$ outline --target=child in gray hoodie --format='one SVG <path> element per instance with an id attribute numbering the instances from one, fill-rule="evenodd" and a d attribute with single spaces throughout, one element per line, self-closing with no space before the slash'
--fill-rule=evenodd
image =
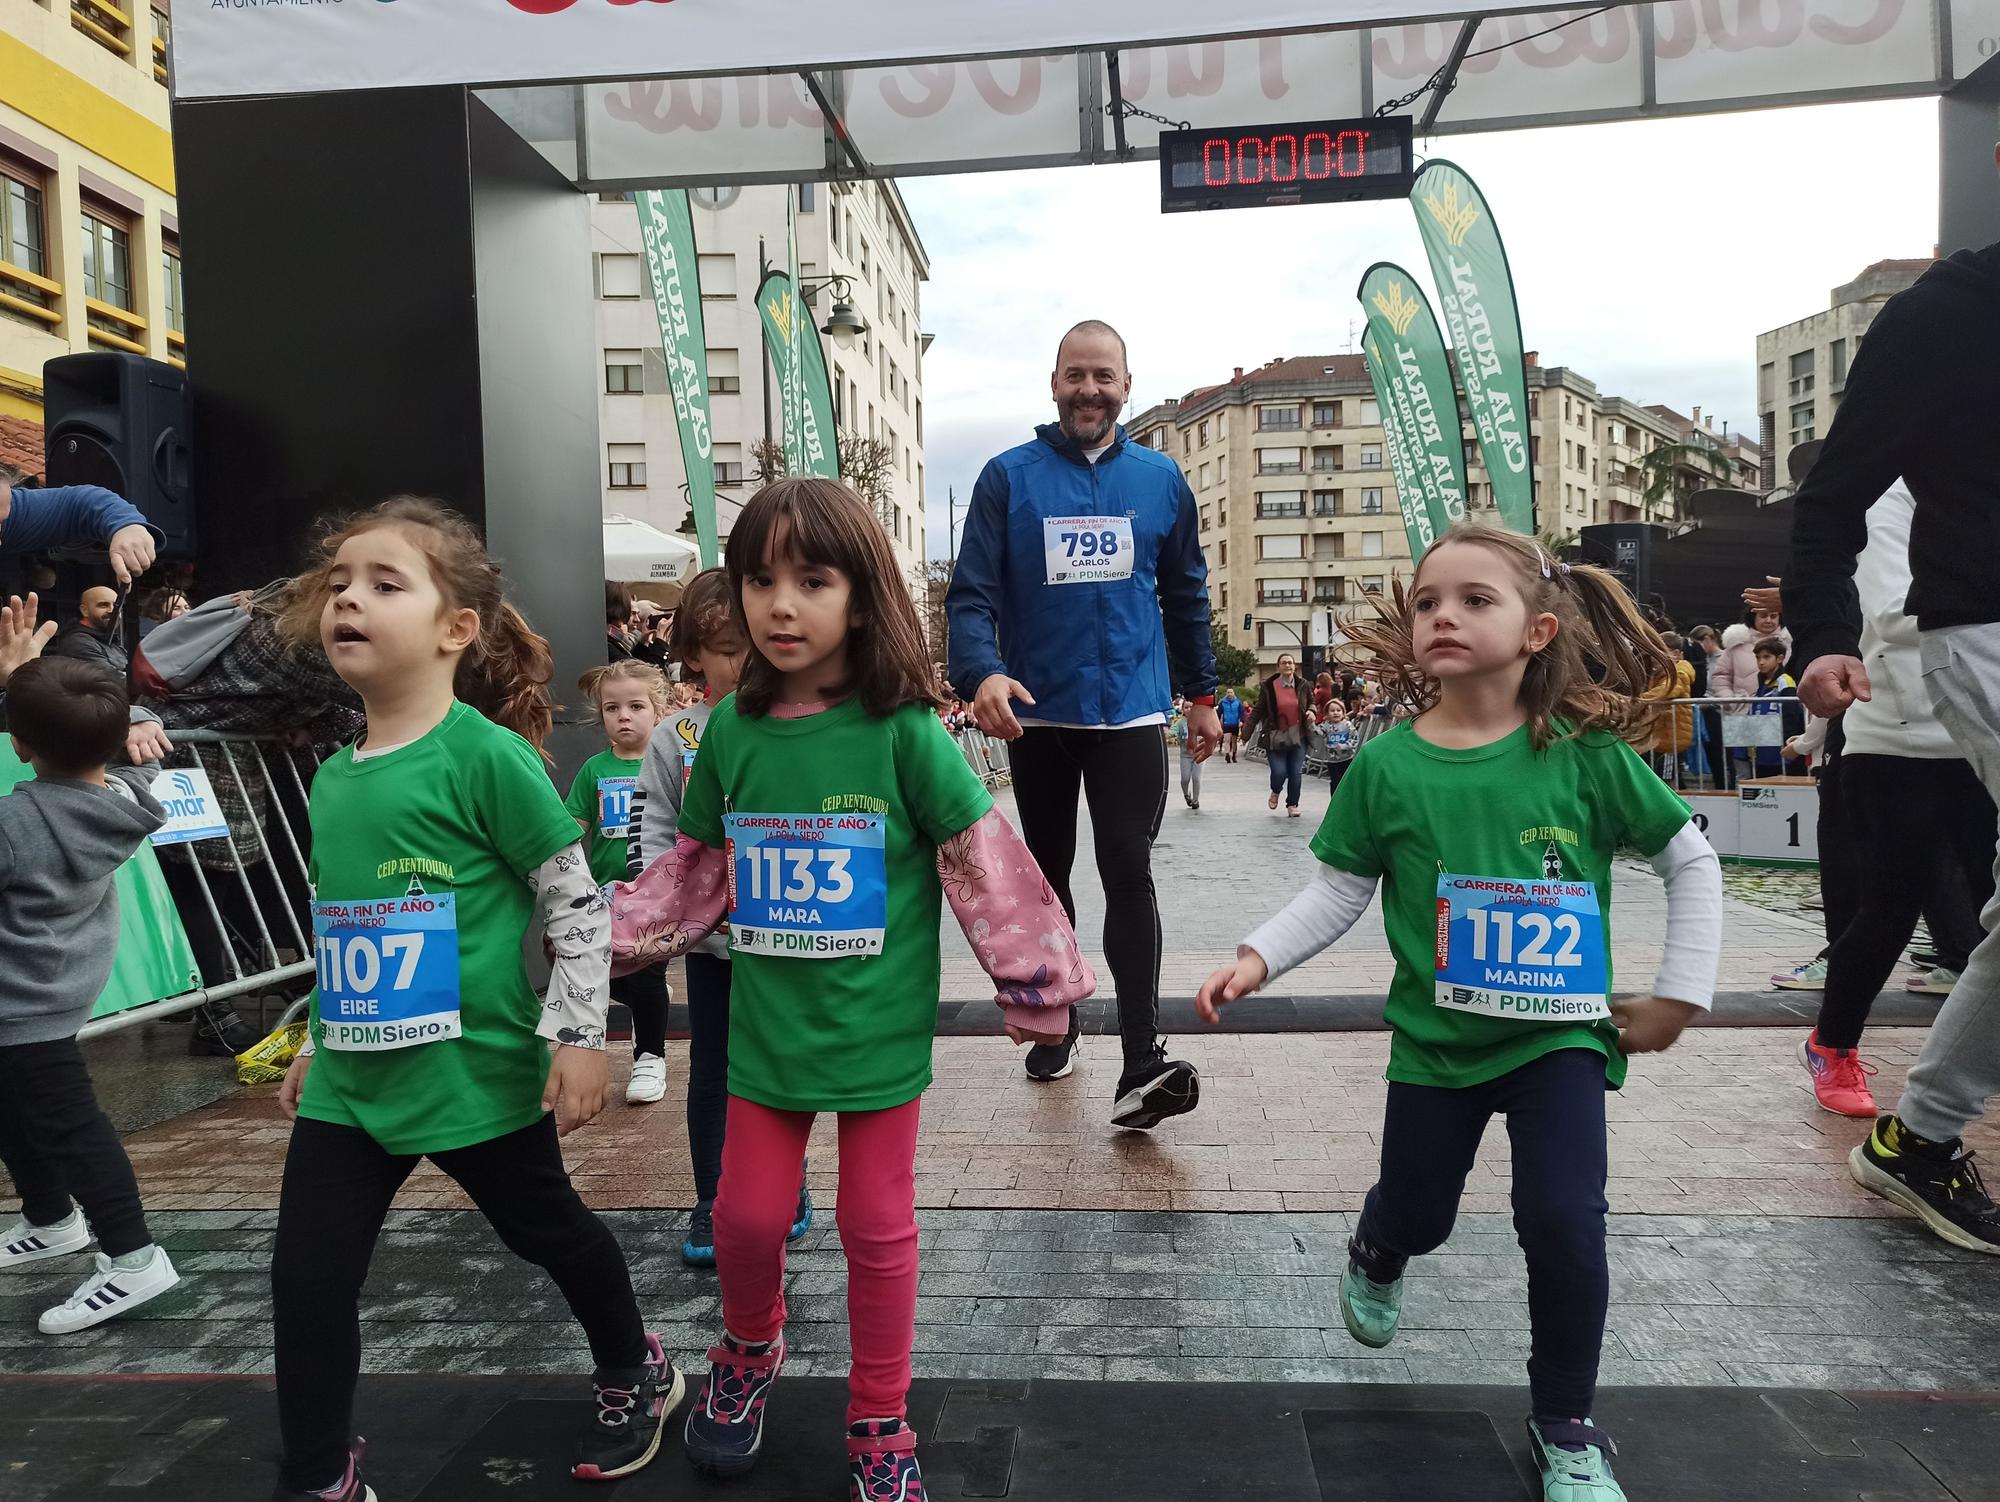
<path id="1" fill-rule="evenodd" d="M 126 743 L 129 704 L 124 686 L 103 668 L 75 659 L 41 657 L 20 667 L 6 683 L 8 727 L 15 750 L 38 774 L 0 799 L 0 1155 L 23 1205 L 20 1219 L 0 1235 L 0 1271 L 83 1250 L 95 1235 L 99 1248 L 94 1270 L 66 1301 L 42 1314 L 38 1327 L 48 1335 L 79 1331 L 134 1308 L 179 1282 L 166 1251 L 151 1242 L 130 1161 L 96 1100 L 77 1037 L 109 977 L 120 932 L 115 873 L 167 816 L 148 790 L 158 766 L 106 768 Z"/>

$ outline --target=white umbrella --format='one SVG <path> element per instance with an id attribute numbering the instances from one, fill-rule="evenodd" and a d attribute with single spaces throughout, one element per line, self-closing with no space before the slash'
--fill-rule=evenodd
<path id="1" fill-rule="evenodd" d="M 699 555 L 696 546 L 643 522 L 617 513 L 603 518 L 604 577 L 611 580 L 678 582 L 695 571 Z"/>

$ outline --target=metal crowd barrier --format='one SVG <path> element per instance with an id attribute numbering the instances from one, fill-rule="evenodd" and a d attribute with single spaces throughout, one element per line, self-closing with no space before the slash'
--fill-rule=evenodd
<path id="1" fill-rule="evenodd" d="M 279 740 L 168 729 L 174 750 L 164 765 L 156 791 L 167 791 L 174 771 L 199 769 L 207 774 L 226 832 L 211 839 L 155 847 L 155 853 L 205 982 L 198 988 L 91 1021 L 81 1031 L 82 1038 L 100 1036 L 194 1010 L 208 1003 L 281 990 L 313 974 L 306 828 L 307 789 L 319 760 L 311 750 L 294 748 Z"/>
<path id="2" fill-rule="evenodd" d="M 1336 757 L 1328 742 L 1328 727 L 1322 723 L 1313 727 L 1306 742 L 1305 776 L 1325 776 Z M 1397 716 L 1372 714 L 1351 717 L 1342 723 L 1355 728 L 1357 734 L 1340 759 L 1349 759 L 1370 739 L 1397 723 Z M 1267 750 L 1259 736 L 1253 743 L 1243 745 L 1242 755 L 1257 762 L 1268 762 Z"/>
<path id="3" fill-rule="evenodd" d="M 1780 771 L 1802 771 L 1803 762 L 1787 768 L 1781 750 L 1788 738 L 1784 727 L 1787 708 L 1799 708 L 1794 722 L 1803 725 L 1803 707 L 1795 693 L 1754 698 L 1703 696 L 1645 701 L 1653 711 L 1649 729 L 1635 731 L 1629 740 L 1660 776 L 1678 789 L 1722 790 L 1740 779 L 1773 773 L 1757 771 L 1760 751 L 1776 752 Z M 1690 724 L 1683 730 L 1681 710 L 1689 711 Z M 1716 765 L 1718 754 L 1727 766 Z M 1659 744 L 1664 729 L 1666 745 Z"/>
<path id="4" fill-rule="evenodd" d="M 975 726 L 967 725 L 955 733 L 955 738 L 970 767 L 990 789 L 1010 783 L 1011 773 L 1006 743 L 987 736 Z"/>

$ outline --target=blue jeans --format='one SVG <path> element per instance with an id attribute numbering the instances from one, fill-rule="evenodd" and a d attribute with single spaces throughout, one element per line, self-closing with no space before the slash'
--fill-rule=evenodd
<path id="1" fill-rule="evenodd" d="M 1267 748 L 1271 792 L 1275 794 L 1283 790 L 1286 794 L 1286 807 L 1295 809 L 1300 803 L 1305 753 L 1303 743 L 1285 749 Z"/>

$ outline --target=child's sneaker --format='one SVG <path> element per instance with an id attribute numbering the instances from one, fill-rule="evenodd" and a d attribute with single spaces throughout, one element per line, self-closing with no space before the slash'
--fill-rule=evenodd
<path id="1" fill-rule="evenodd" d="M 1934 966 L 1926 974 L 1906 980 L 1906 990 L 1913 993 L 1941 995 L 1950 995 L 1962 972 L 1943 966 Z"/>
<path id="2" fill-rule="evenodd" d="M 690 1267 L 712 1267 L 716 1265 L 713 1222 L 713 1200 L 699 1200 L 693 1210 L 681 1249 L 683 1264 Z"/>
<path id="3" fill-rule="evenodd" d="M 711 1370 L 688 1415 L 683 1439 L 688 1460 L 698 1468 L 719 1476 L 739 1475 L 753 1467 L 759 1452 L 768 1393 L 780 1371 L 786 1354 L 783 1336 L 761 1347 L 742 1344 L 725 1333 L 722 1342 L 708 1352 Z"/>
<path id="4" fill-rule="evenodd" d="M 793 1223 L 787 1233 L 787 1243 L 793 1243 L 803 1238 L 812 1228 L 814 1217 L 814 1208 L 809 1189 L 802 1179 L 800 1186 Z"/>
<path id="5" fill-rule="evenodd" d="M 655 1054 L 635 1055 L 625 1098 L 630 1104 L 649 1104 L 661 1101 L 666 1093 L 666 1065 L 664 1059 Z"/>
<path id="6" fill-rule="evenodd" d="M 80 1251 L 90 1244 L 91 1234 L 82 1212 L 73 1206 L 67 1218 L 48 1226 L 35 1226 L 22 1215 L 0 1235 L 0 1271 Z"/>
<path id="7" fill-rule="evenodd" d="M 593 1419 L 578 1440 L 571 1475 L 578 1480 L 614 1480 L 640 1470 L 656 1456 L 664 1426 L 664 1417 L 680 1402 L 685 1390 L 684 1379 L 668 1359 L 658 1335 L 647 1333 L 647 1359 L 637 1371 L 598 1369 L 592 1377 L 596 1409 Z"/>
<path id="8" fill-rule="evenodd" d="M 356 1436 L 351 1442 L 346 1469 L 341 1479 L 330 1488 L 299 1490 L 280 1486 L 273 1494 L 274 1502 L 376 1502 L 376 1495 L 363 1479 L 361 1464 L 366 1448 L 366 1440 Z"/>
<path id="9" fill-rule="evenodd" d="M 156 1245 L 150 1248 L 151 1257 L 143 1266 L 127 1268 L 116 1265 L 111 1257 L 99 1252 L 96 1257 L 96 1269 L 64 1303 L 42 1313 L 38 1326 L 43 1334 L 67 1334 L 87 1329 L 135 1308 L 177 1285 L 179 1277 L 164 1249 Z"/>
<path id="10" fill-rule="evenodd" d="M 1817 958 L 1788 971 L 1770 976 L 1770 984 L 1777 989 L 1805 991 L 1824 991 L 1827 973 L 1826 961 L 1822 958 Z"/>
<path id="11" fill-rule="evenodd" d="M 2000 1210 L 1986 1192 L 1978 1170 L 1959 1138 L 1937 1143 L 1916 1136 L 1893 1114 L 1880 1117 L 1867 1140 L 1853 1149 L 1849 1157 L 1850 1175 L 1863 1187 L 1912 1211 L 1946 1242 L 1971 1250 L 2000 1255 Z"/>
<path id="12" fill-rule="evenodd" d="M 1399 1278 L 1388 1284 L 1378 1284 L 1368 1277 L 1351 1255 L 1340 1283 L 1340 1305 L 1343 1322 L 1354 1339 L 1376 1350 L 1385 1347 L 1393 1340 L 1399 1325 L 1403 1280 Z"/>
<path id="13" fill-rule="evenodd" d="M 1866 1079 L 1878 1071 L 1860 1059 L 1856 1050 L 1827 1048 L 1818 1043 L 1816 1029 L 1799 1046 L 1799 1058 L 1811 1077 L 1816 1098 L 1821 1107 L 1835 1113 L 1853 1117 L 1872 1118 L 1879 1113 Z"/>
<path id="14" fill-rule="evenodd" d="M 1527 1425 L 1532 1449 L 1542 1477 L 1544 1502 L 1626 1502 L 1625 1495 L 1611 1472 L 1609 1456 L 1616 1453 L 1615 1443 L 1588 1420 L 1546 1422 L 1530 1419 Z"/>
<path id="15" fill-rule="evenodd" d="M 916 1435 L 902 1419 L 869 1419 L 852 1424 L 848 1429 L 849 1502 L 925 1502 L 926 1495 L 916 1454 Z"/>

